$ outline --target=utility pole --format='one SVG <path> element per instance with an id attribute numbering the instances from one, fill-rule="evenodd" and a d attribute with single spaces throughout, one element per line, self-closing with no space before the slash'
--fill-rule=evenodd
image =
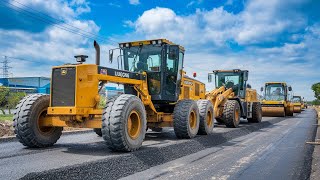
<path id="1" fill-rule="evenodd" d="M 9 78 L 10 72 L 9 74 L 9 70 L 11 67 L 9 65 L 10 61 L 9 61 L 7 56 L 4 56 L 4 61 L 0 62 L 3 64 L 1 69 L 2 69 L 2 77 L 5 78 Z"/>

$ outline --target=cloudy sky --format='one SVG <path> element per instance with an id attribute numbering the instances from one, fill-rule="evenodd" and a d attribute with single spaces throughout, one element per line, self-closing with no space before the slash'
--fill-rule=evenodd
<path id="1" fill-rule="evenodd" d="M 115 67 L 107 62 L 107 49 L 117 46 L 116 42 L 154 38 L 165 38 L 186 47 L 185 62 L 185 69 L 189 75 L 197 71 L 199 81 L 207 82 L 207 73 L 215 69 L 233 69 L 237 68 L 249 70 L 249 83 L 258 90 L 267 81 L 285 81 L 292 86 L 295 94 L 304 96 L 309 100 L 313 99 L 313 93 L 309 87 L 320 79 L 320 1 L 316 0 L 178 0 L 73 0 L 66 1 L 57 0 L 0 0 L 0 56 L 2 60 L 4 55 L 10 57 L 11 76 L 50 76 L 51 66 L 66 63 L 74 62 L 73 56 L 79 54 L 85 54 L 89 56 L 89 62 L 94 62 L 93 39 L 97 39 L 102 47 L 102 65 Z M 213 88 L 214 84 L 207 84 L 208 89 Z"/>

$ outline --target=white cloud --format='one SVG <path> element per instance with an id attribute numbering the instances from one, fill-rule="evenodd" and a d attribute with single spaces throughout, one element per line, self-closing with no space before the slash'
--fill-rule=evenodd
<path id="1" fill-rule="evenodd" d="M 140 4 L 140 1 L 138 0 L 129 0 L 129 3 L 133 5 L 137 5 Z"/>

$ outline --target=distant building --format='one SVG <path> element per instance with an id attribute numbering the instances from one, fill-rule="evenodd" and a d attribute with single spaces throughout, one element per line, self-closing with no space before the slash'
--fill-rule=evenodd
<path id="1" fill-rule="evenodd" d="M 13 78 L 0 78 L 0 86 L 2 86 L 9 87 L 11 91 L 20 92 L 33 93 L 37 93 L 50 94 L 50 87 L 51 79 L 46 77 L 15 77 Z M 112 87 L 106 86 L 101 92 L 101 94 L 107 95 L 105 96 L 109 98 L 123 93 L 123 89 L 122 88 Z"/>
<path id="2" fill-rule="evenodd" d="M 0 78 L 0 85 L 7 87 L 9 87 L 11 91 L 23 92 L 30 93 L 40 93 L 49 94 L 50 92 L 50 78 L 44 77 L 14 77 L 12 78 Z"/>

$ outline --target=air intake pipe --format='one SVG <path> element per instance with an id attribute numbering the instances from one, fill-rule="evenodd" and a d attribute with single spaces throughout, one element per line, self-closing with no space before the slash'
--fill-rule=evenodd
<path id="1" fill-rule="evenodd" d="M 99 44 L 95 41 L 94 40 L 94 45 L 96 53 L 96 65 L 100 65 L 100 48 Z"/>

